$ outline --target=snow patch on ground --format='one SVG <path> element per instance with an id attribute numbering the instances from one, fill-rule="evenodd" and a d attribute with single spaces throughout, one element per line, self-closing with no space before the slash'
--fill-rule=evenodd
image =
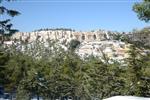
<path id="1" fill-rule="evenodd" d="M 113 97 L 112 97 L 105 99 L 102 100 L 150 100 L 150 98 L 141 97 L 131 96 L 115 96 Z"/>

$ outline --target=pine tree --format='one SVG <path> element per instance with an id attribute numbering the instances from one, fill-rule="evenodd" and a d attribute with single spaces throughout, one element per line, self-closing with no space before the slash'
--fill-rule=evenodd
<path id="1" fill-rule="evenodd" d="M 13 29 L 12 28 L 13 25 L 10 21 L 12 20 L 8 19 L 3 19 L 5 20 L 0 20 L 0 44 L 3 44 L 4 41 L 9 40 L 9 37 L 14 33 L 18 31 L 19 30 Z M 3 16 L 1 15 L 6 16 L 3 14 L 6 14 L 11 17 L 14 17 L 20 14 L 18 11 L 14 10 L 7 9 L 6 7 L 2 6 L 2 2 L 5 0 L 1 0 L 0 3 L 0 15 Z M 9 1 L 9 2 L 14 0 L 6 0 L 4 1 Z"/>
<path id="2" fill-rule="evenodd" d="M 142 94 L 144 93 L 143 87 L 146 81 L 143 81 L 142 79 L 145 67 L 145 62 L 142 58 L 143 54 L 142 56 L 142 52 L 141 49 L 137 48 L 135 45 L 131 45 L 131 47 L 129 51 L 129 53 L 130 57 L 127 59 L 127 63 L 128 63 L 126 68 L 125 79 L 126 85 L 126 89 L 127 89 L 125 93 L 128 95 L 142 96 L 146 96 Z"/>
<path id="3" fill-rule="evenodd" d="M 148 22 L 150 21 L 150 0 L 143 0 L 143 2 L 137 3 L 135 3 L 133 7 L 133 11 L 137 13 L 138 18 L 143 21 Z"/>

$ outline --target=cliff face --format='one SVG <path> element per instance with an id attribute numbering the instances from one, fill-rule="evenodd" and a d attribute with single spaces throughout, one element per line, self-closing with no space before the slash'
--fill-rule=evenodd
<path id="1" fill-rule="evenodd" d="M 71 40 L 75 39 L 79 41 L 80 41 L 80 46 L 74 51 L 82 57 L 89 56 L 87 55 L 102 56 L 104 52 L 109 58 L 112 58 L 116 60 L 123 59 L 129 56 L 125 53 L 128 51 L 129 45 L 116 39 L 119 37 L 120 37 L 120 33 L 116 32 L 112 32 L 108 31 L 100 30 L 88 32 L 79 32 L 71 30 L 61 30 L 63 29 L 56 30 L 52 29 L 54 30 L 43 30 L 26 33 L 20 32 L 17 33 L 12 36 L 12 39 L 23 41 L 28 42 L 26 43 L 33 44 L 31 43 L 37 40 L 41 41 L 43 43 L 48 43 L 45 41 L 50 40 L 54 40 L 59 42 L 56 42 L 62 46 L 62 47 L 67 49 L 67 45 Z"/>
<path id="2" fill-rule="evenodd" d="M 45 30 L 40 30 L 32 32 L 20 32 L 16 33 L 12 36 L 12 41 L 5 43 L 5 44 L 9 46 L 9 45 L 13 44 L 14 41 L 13 40 L 19 40 L 19 42 L 21 46 L 19 47 L 22 47 L 22 42 L 25 42 L 29 48 L 36 46 L 37 41 L 36 41 L 37 39 L 39 43 L 43 44 L 44 48 L 43 46 L 42 49 L 45 48 L 51 49 L 50 48 L 47 44 L 49 43 L 49 40 L 54 40 L 56 44 L 57 45 L 61 47 L 65 50 L 66 50 L 70 49 L 68 48 L 70 41 L 74 39 L 79 41 L 80 43 L 80 44 L 75 50 L 76 53 L 82 57 L 85 57 L 91 55 L 102 57 L 104 53 L 107 57 L 118 61 L 128 57 L 127 51 L 129 50 L 130 44 L 127 42 L 123 42 L 123 40 L 130 39 L 133 41 L 140 41 L 145 44 L 145 45 L 150 43 L 149 34 L 150 30 L 148 29 L 144 29 L 144 31 L 142 31 L 131 34 L 122 33 L 109 31 L 100 30 L 85 32 L 80 32 L 69 29 L 47 29 Z"/>
<path id="3" fill-rule="evenodd" d="M 76 39 L 81 42 L 87 42 L 96 41 L 100 41 L 104 40 L 109 39 L 109 36 L 107 35 L 107 31 L 97 30 L 99 31 L 89 32 L 78 32 L 70 30 L 43 30 L 41 31 L 29 32 L 27 33 L 23 32 L 19 32 L 13 35 L 12 38 L 13 39 L 15 39 L 25 41 L 31 42 L 36 40 L 38 39 L 42 41 L 46 41 L 47 39 L 54 40 L 63 40 L 70 41 L 72 39 Z"/>

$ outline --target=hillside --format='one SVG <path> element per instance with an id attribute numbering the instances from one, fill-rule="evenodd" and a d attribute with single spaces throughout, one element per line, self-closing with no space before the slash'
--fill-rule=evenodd
<path id="1" fill-rule="evenodd" d="M 121 40 L 125 34 L 124 32 L 122 35 L 122 33 L 110 31 L 102 30 L 97 30 L 86 32 L 84 32 L 80 31 L 80 32 L 70 29 L 66 29 L 58 28 L 56 29 L 41 29 L 36 31 L 30 32 L 20 32 L 16 33 L 12 36 L 12 40 L 25 42 L 29 44 L 33 44 L 33 42 L 38 41 L 45 44 L 45 46 L 48 41 L 48 40 L 55 41 L 57 41 L 57 45 L 58 44 L 66 50 L 67 48 L 68 50 L 68 46 L 71 41 L 72 40 L 76 40 L 80 42 L 80 44 L 76 49 L 76 53 L 80 55 L 82 57 L 86 57 L 92 55 L 100 57 L 104 54 L 111 59 L 117 60 L 121 60 L 128 57 L 127 51 L 129 50 L 129 46 L 131 45 Z"/>

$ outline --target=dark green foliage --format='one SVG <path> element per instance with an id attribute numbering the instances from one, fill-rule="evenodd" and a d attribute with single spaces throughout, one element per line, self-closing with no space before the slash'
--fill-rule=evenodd
<path id="1" fill-rule="evenodd" d="M 38 31 L 36 32 L 41 31 L 47 31 L 52 30 L 53 31 L 57 30 L 70 31 L 76 31 L 74 29 L 68 28 L 46 28 L 42 29 L 34 30 L 34 32 Z"/>
<path id="2" fill-rule="evenodd" d="M 30 57 L 26 56 L 22 56 L 22 54 L 18 54 L 10 56 L 10 58 L 5 66 L 5 73 L 7 73 L 5 76 L 6 79 L 9 80 L 10 83 L 6 84 L 4 84 L 6 90 L 10 91 L 14 89 L 19 86 L 20 83 L 21 85 L 22 80 L 24 80 L 27 76 L 29 74 L 27 74 L 30 68 L 32 68 L 33 62 L 33 61 Z"/>
<path id="3" fill-rule="evenodd" d="M 25 43 L 21 44 L 25 47 L 25 50 L 21 52 L 14 47 L 6 48 L 0 51 L 0 85 L 4 86 L 6 92 L 12 92 L 16 90 L 17 100 L 30 100 L 33 95 L 40 96 L 46 98 L 56 98 L 62 96 L 78 96 L 82 100 L 90 100 L 93 98 L 97 98 L 101 99 L 117 95 L 131 95 L 149 97 L 150 95 L 150 53 L 143 55 L 143 51 L 135 46 L 131 46 L 129 53 L 130 57 L 124 61 L 125 65 L 123 66 L 119 63 L 112 60 L 110 64 L 109 60 L 104 53 L 102 59 L 92 56 L 88 58 L 83 59 L 73 52 L 80 44 L 80 42 L 76 40 L 72 40 L 69 44 L 69 50 L 65 51 L 61 48 L 53 46 L 53 42 L 49 41 L 49 48 L 45 48 L 44 49 L 44 45 L 37 40 L 30 48 Z M 10 23 L 10 19 L 5 19 L 7 20 L 0 21 L 0 35 L 2 35 L 1 41 L 7 40 L 6 37 L 7 35 L 8 37 L 13 33 L 17 31 L 12 29 L 12 24 Z M 149 21 L 149 14 L 146 13 L 150 11 L 144 9 L 139 6 L 142 4 L 135 4 L 134 9 L 137 13 L 142 10 L 142 15 L 139 15 L 141 20 Z M 0 14 L 6 13 L 12 17 L 13 17 L 19 14 L 18 12 L 13 10 L 9 10 L 2 6 L 0 8 Z M 129 37 L 124 37 L 123 35 L 117 34 L 114 38 L 117 40 L 123 40 L 127 41 Z M 149 0 L 145 0 L 143 5 L 148 5 Z M 53 52 L 50 48 L 53 47 Z M 6 1 L 12 1 L 8 0 Z"/>
<path id="4" fill-rule="evenodd" d="M 136 12 L 139 19 L 143 21 L 148 22 L 150 21 L 150 1 L 148 0 L 143 0 L 143 2 L 137 3 L 135 3 L 133 7 L 133 11 L 135 11 Z"/>
<path id="5" fill-rule="evenodd" d="M 121 95 L 123 91 L 122 90 L 124 86 L 124 83 L 120 77 L 122 72 L 122 70 L 119 66 L 121 65 L 117 62 L 113 62 L 115 63 L 111 64 L 106 61 L 107 62 L 102 62 L 101 59 L 95 58 L 91 58 L 93 59 L 89 59 L 91 60 L 87 62 L 90 63 L 90 67 L 92 67 L 89 74 L 90 74 L 90 76 L 92 80 L 90 82 L 92 86 L 91 87 L 90 93 L 91 93 L 93 97 L 96 97 L 101 99 L 112 96 L 117 95 Z"/>
<path id="6" fill-rule="evenodd" d="M 9 55 L 3 51 L 0 51 L 0 85 L 2 85 L 6 84 L 7 80 L 5 76 L 6 73 L 5 72 L 6 69 L 5 66 L 8 62 L 9 60 Z"/>
<path id="7" fill-rule="evenodd" d="M 81 41 L 76 40 L 71 40 L 69 44 L 69 49 L 74 51 L 78 46 L 79 48 L 80 42 Z"/>
<path id="8" fill-rule="evenodd" d="M 139 84 L 140 82 L 140 77 L 142 76 L 141 69 L 142 68 L 141 64 L 142 62 L 140 61 L 140 57 L 139 52 L 135 46 L 133 46 L 135 45 L 131 46 L 131 50 L 129 51 L 130 57 L 128 59 L 128 63 L 127 70 L 128 76 L 125 78 L 128 79 L 127 82 L 128 86 L 129 84 L 128 91 L 129 95 L 136 95 L 140 96 L 140 92 L 139 94 L 140 90 Z"/>
<path id="9" fill-rule="evenodd" d="M 0 44 L 3 44 L 4 41 L 9 40 L 9 37 L 14 33 L 18 31 L 19 30 L 13 29 L 12 28 L 13 24 L 11 22 L 10 24 L 10 19 L 6 19 L 4 20 L 0 20 Z M 4 14 L 7 14 L 9 16 L 14 17 L 20 14 L 18 11 L 14 10 L 10 10 L 5 7 L 0 5 L 0 15 L 3 16 L 7 16 Z M 1 0 L 0 3 L 3 1 L 4 0 Z M 8 1 L 12 1 L 10 0 L 5 0 Z"/>
<path id="10" fill-rule="evenodd" d="M 23 98 L 27 97 L 29 99 L 32 95 L 36 95 L 41 96 L 47 98 L 54 98 L 62 96 L 79 96 L 83 100 L 90 100 L 93 98 L 97 98 L 101 99 L 112 96 L 117 95 L 125 95 L 146 96 L 150 96 L 150 86 L 149 81 L 150 73 L 149 75 L 150 67 L 149 69 L 150 63 L 150 58 L 149 54 L 145 55 L 141 55 L 140 49 L 137 49 L 134 45 L 129 52 L 130 56 L 125 62 L 126 65 L 123 66 L 119 63 L 115 61 L 111 61 L 114 63 L 109 63 L 109 60 L 104 53 L 103 56 L 103 60 L 97 57 L 92 56 L 85 59 L 81 59 L 78 55 L 73 52 L 69 50 L 65 51 L 61 49 L 57 50 L 54 54 L 52 51 L 46 52 L 48 57 L 43 57 L 39 58 L 28 56 L 31 54 L 26 52 L 22 53 L 16 52 L 12 49 L 14 52 L 8 53 L 10 52 L 0 53 L 0 62 L 4 69 L 0 71 L 1 76 L 0 78 L 6 83 L 2 86 L 5 86 L 5 90 L 9 91 L 16 90 L 17 92 L 17 99 Z M 35 51 L 36 48 L 32 49 L 32 55 Z"/>
<path id="11" fill-rule="evenodd" d="M 141 47 L 142 49 L 142 47 L 146 48 L 150 48 L 150 27 L 146 27 L 140 30 L 134 30 L 132 34 L 133 36 L 131 41 L 129 42 L 135 45 L 140 48 Z"/>
<path id="12" fill-rule="evenodd" d="M 126 70 L 126 72 L 127 76 L 125 76 L 126 88 L 125 87 L 126 91 L 125 89 L 126 92 L 124 92 L 128 95 L 145 96 L 143 97 L 148 96 L 150 95 L 150 93 L 149 95 L 150 91 L 149 88 L 150 84 L 148 84 L 148 80 L 147 80 L 142 77 L 150 77 L 150 74 L 144 75 L 145 71 L 149 69 L 150 65 L 146 63 L 148 62 L 147 61 L 149 62 L 149 56 L 147 55 L 142 55 L 143 50 L 142 52 L 139 48 L 135 47 L 137 46 L 132 45 L 129 52 L 130 57 L 127 59 L 127 63 L 128 63 L 125 70 Z M 145 60 L 146 58 L 147 60 Z"/>

